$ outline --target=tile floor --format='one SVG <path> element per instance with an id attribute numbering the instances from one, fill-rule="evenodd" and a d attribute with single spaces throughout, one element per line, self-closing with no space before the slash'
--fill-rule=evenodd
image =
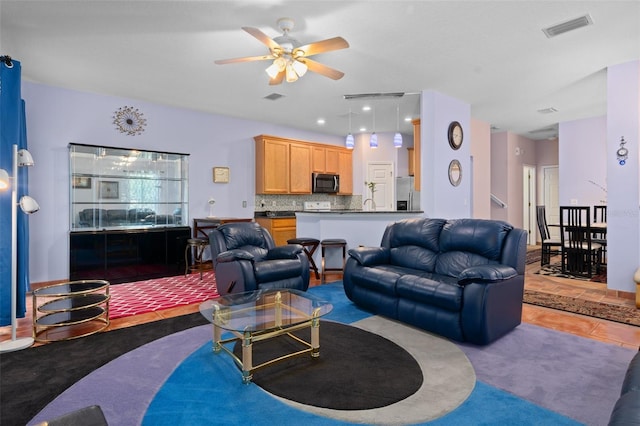
<path id="1" fill-rule="evenodd" d="M 608 343 L 635 349 L 640 348 L 640 327 L 613 322 L 576 314 L 525 304 L 523 310 L 523 321 L 528 323 L 577 335 Z M 540 268 L 538 263 L 528 265 L 525 280 L 525 287 L 534 290 L 570 296 L 605 303 L 635 306 L 635 301 L 629 298 L 619 297 L 607 293 L 605 284 L 539 275 L 534 273 Z M 106 331 L 197 312 L 199 303 L 191 305 L 113 320 Z M 28 308 L 27 317 L 18 320 L 17 337 L 32 336 L 31 297 L 27 299 Z M 0 327 L 0 341 L 11 337 L 10 327 Z M 327 281 L 333 281 L 341 278 L 341 274 L 337 273 L 328 276 Z M 312 277 L 310 285 L 320 285 L 319 281 Z"/>

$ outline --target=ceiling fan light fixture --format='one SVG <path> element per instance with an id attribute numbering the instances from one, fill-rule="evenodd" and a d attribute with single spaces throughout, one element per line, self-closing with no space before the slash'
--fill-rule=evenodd
<path id="1" fill-rule="evenodd" d="M 287 82 L 290 83 L 297 81 L 298 77 L 298 75 L 295 70 L 291 62 L 286 65 L 286 75 L 285 77 Z"/>
<path id="2" fill-rule="evenodd" d="M 298 77 L 300 77 L 304 76 L 308 69 L 307 65 L 303 62 L 299 60 L 292 60 L 292 66 Z"/>

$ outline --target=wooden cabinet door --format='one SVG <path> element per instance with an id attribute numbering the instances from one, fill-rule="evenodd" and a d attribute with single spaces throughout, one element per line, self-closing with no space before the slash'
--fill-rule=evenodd
<path id="1" fill-rule="evenodd" d="M 412 120 L 414 131 L 414 161 L 413 159 L 414 167 L 414 187 L 416 191 L 420 191 L 421 185 L 421 128 L 420 119 Z"/>
<path id="2" fill-rule="evenodd" d="M 288 240 L 296 238 L 296 218 L 256 218 L 255 221 L 268 230 L 274 240 L 275 245 L 278 246 L 286 245 Z"/>
<path id="3" fill-rule="evenodd" d="M 256 193 L 267 194 L 283 194 L 289 192 L 289 166 L 290 162 L 289 153 L 289 143 L 284 141 L 265 139 L 256 139 Z"/>
<path id="4" fill-rule="evenodd" d="M 414 165 L 415 157 L 414 152 L 414 148 L 409 147 L 408 149 L 407 147 L 408 155 L 408 175 L 410 176 L 414 176 L 414 169 L 415 171 Z"/>
<path id="5" fill-rule="evenodd" d="M 326 166 L 326 148 L 317 146 L 313 146 L 312 172 L 321 173 L 325 172 Z"/>
<path id="6" fill-rule="evenodd" d="M 352 155 L 352 151 L 344 150 L 346 151 L 339 151 L 338 154 L 339 171 L 340 179 L 340 190 L 339 194 L 344 194 L 349 195 L 353 193 L 353 170 Z"/>
<path id="7" fill-rule="evenodd" d="M 328 148 L 326 149 L 325 170 L 326 173 L 332 173 L 339 174 L 340 170 L 339 159 L 339 155 L 340 151 L 335 149 Z"/>
<path id="8" fill-rule="evenodd" d="M 311 194 L 311 175 L 312 147 L 309 145 L 295 144 L 291 143 L 290 146 L 290 156 L 289 179 L 290 184 L 289 193 L 296 194 Z"/>

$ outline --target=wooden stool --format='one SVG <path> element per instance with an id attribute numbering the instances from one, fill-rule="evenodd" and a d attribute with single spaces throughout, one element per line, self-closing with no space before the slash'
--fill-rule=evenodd
<path id="1" fill-rule="evenodd" d="M 338 271 L 343 272 L 346 260 L 346 248 L 347 244 L 346 240 L 342 239 L 325 239 L 320 242 L 321 247 L 322 263 L 322 274 L 321 283 L 325 283 L 325 271 Z M 341 268 L 325 268 L 325 250 L 328 248 L 342 248 L 342 253 L 343 263 Z"/>
<path id="2" fill-rule="evenodd" d="M 310 269 L 314 271 L 316 279 L 320 278 L 318 269 L 313 258 L 313 256 L 321 241 L 317 239 L 301 237 L 301 238 L 290 239 L 286 241 L 289 244 L 298 244 L 302 246 L 308 258 L 310 265 Z"/>
<path id="3" fill-rule="evenodd" d="M 202 260 L 202 256 L 206 247 L 209 243 L 208 239 L 200 238 L 191 238 L 187 240 L 187 244 L 185 248 L 185 276 L 191 271 L 200 271 L 200 280 L 202 280 L 202 275 L 205 265 Z M 192 248 L 194 249 L 193 261 L 190 265 L 188 258 L 190 252 Z"/>

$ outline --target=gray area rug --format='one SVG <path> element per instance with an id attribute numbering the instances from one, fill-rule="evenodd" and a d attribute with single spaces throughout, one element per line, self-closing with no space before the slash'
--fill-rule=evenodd
<path id="1" fill-rule="evenodd" d="M 461 346 L 476 370 L 478 380 L 502 389 L 588 425 L 606 425 L 619 394 L 625 371 L 635 351 L 613 345 L 594 342 L 593 340 L 555 331 L 529 324 L 522 324 L 498 341 L 484 347 L 462 344 Z"/>

